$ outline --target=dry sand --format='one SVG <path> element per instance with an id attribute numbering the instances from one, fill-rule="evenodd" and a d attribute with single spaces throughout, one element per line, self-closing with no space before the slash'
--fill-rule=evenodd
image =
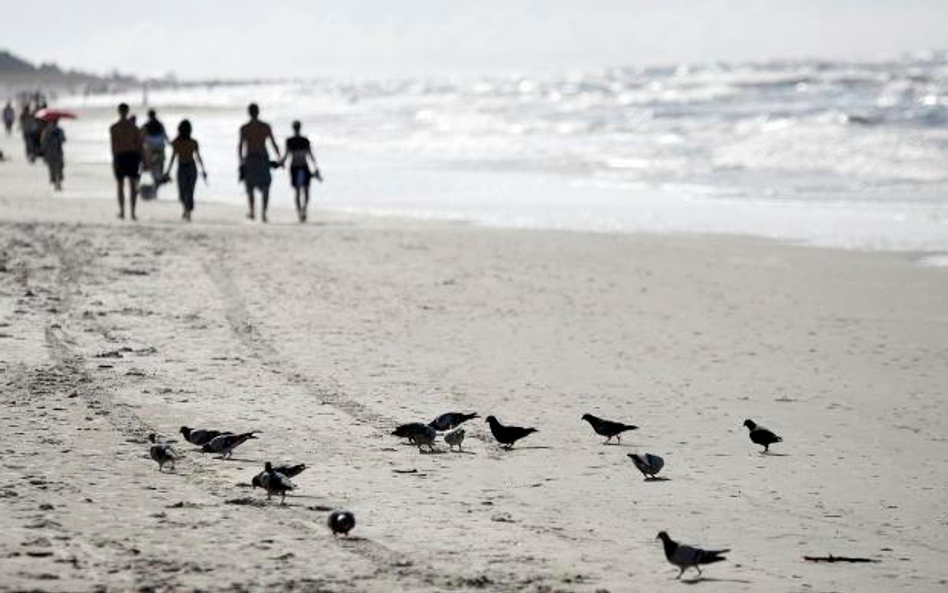
<path id="1" fill-rule="evenodd" d="M 727 561 L 707 568 L 703 591 L 944 591 L 948 586 L 948 441 L 947 437 L 948 270 L 917 266 L 908 255 L 855 253 L 783 245 L 750 238 L 525 232 L 317 214 L 312 225 L 293 225 L 290 210 L 276 211 L 271 226 L 242 223 L 240 209 L 200 204 L 193 225 L 177 223 L 178 207 L 168 199 L 142 206 L 139 224 L 119 223 L 109 201 L 51 197 L 38 170 L 6 162 L 0 174 L 0 590 L 74 591 L 144 589 L 359 591 L 683 591 L 654 536 L 662 528 L 686 543 L 732 548 Z M 465 453 L 422 454 L 387 434 L 399 422 L 425 420 L 448 410 L 473 411 L 541 429 L 508 453 L 499 449 L 480 420 L 468 423 Z M 148 431 L 174 437 L 182 424 L 263 432 L 225 462 L 186 447 L 175 473 L 160 473 L 146 454 Z M 247 484 L 265 460 L 308 463 L 284 508 Z M 640 425 L 620 446 L 604 446 L 579 417 L 587 412 Z M 785 436 L 770 456 L 759 455 L 741 424 L 750 417 Z M 664 456 L 666 481 L 644 482 L 625 455 L 636 450 Z M 354 510 L 359 524 L 349 539 L 333 538 L 324 526 L 328 508 Z M 815 565 L 801 556 L 830 554 L 878 558 L 878 564 Z"/>

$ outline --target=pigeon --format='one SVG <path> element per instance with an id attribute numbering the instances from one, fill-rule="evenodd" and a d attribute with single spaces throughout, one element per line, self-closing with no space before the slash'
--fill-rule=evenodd
<path id="1" fill-rule="evenodd" d="M 274 493 L 281 495 L 281 504 L 285 504 L 285 498 L 286 492 L 294 490 L 295 486 L 286 476 L 276 471 L 270 462 L 266 462 L 264 472 L 255 477 L 252 483 L 254 487 L 260 486 L 267 491 L 268 501 Z"/>
<path id="2" fill-rule="evenodd" d="M 306 468 L 305 464 L 299 464 L 291 466 L 276 466 L 272 469 L 277 473 L 289 478 L 291 478 L 303 472 Z M 267 472 L 264 470 L 252 478 L 251 484 L 253 488 L 265 488 L 264 483 Z"/>
<path id="3" fill-rule="evenodd" d="M 435 429 L 427 425 L 423 425 L 423 428 L 413 434 L 413 442 L 419 447 L 419 451 L 421 451 L 423 446 L 427 446 L 429 451 L 434 451 L 433 443 L 437 436 Z"/>
<path id="4" fill-rule="evenodd" d="M 453 450 L 453 446 L 457 446 L 460 452 L 462 449 L 462 444 L 465 437 L 465 431 L 462 427 L 455 430 L 444 435 L 445 442 L 449 444 L 449 449 Z"/>
<path id="5" fill-rule="evenodd" d="M 161 472 L 165 464 L 170 464 L 172 472 L 175 468 L 175 460 L 179 457 L 168 441 L 159 441 L 154 433 L 150 433 L 148 439 L 152 444 L 149 450 L 150 458 L 157 462 L 159 467 L 159 472 Z"/>
<path id="6" fill-rule="evenodd" d="M 515 426 L 503 426 L 493 415 L 486 417 L 486 421 L 490 426 L 490 430 L 497 441 L 506 449 L 510 450 L 515 442 L 538 430 L 534 428 L 527 428 Z"/>
<path id="7" fill-rule="evenodd" d="M 686 569 L 693 566 L 698 572 L 700 577 L 702 573 L 700 565 L 718 562 L 727 559 L 720 555 L 729 552 L 729 549 L 715 550 L 707 550 L 679 544 L 673 540 L 665 531 L 660 531 L 655 539 L 662 539 L 665 555 L 668 562 L 678 567 L 680 571 L 676 578 L 680 579 Z"/>
<path id="8" fill-rule="evenodd" d="M 748 419 L 742 424 L 749 429 L 749 434 L 750 440 L 754 443 L 764 447 L 764 452 L 769 452 L 769 446 L 775 443 L 782 442 L 782 438 L 778 436 L 769 430 L 757 424 L 751 420 Z"/>
<path id="9" fill-rule="evenodd" d="M 639 454 L 631 453 L 627 455 L 632 461 L 637 469 L 644 475 L 646 480 L 650 480 L 655 479 L 655 475 L 660 472 L 664 465 L 664 460 L 660 457 L 651 453 Z"/>
<path id="10" fill-rule="evenodd" d="M 345 536 L 354 528 L 356 523 L 353 513 L 345 510 L 335 510 L 330 513 L 327 522 L 329 527 L 335 536 L 341 534 Z"/>
<path id="11" fill-rule="evenodd" d="M 428 426 L 422 423 L 416 422 L 404 424 L 397 427 L 391 434 L 395 436 L 408 439 L 412 444 L 416 444 L 416 435 L 426 432 Z"/>
<path id="12" fill-rule="evenodd" d="M 188 442 L 198 446 L 202 446 L 218 436 L 232 433 L 226 431 L 222 431 L 202 429 L 192 429 L 183 425 L 180 429 L 180 431 L 183 436 Z"/>
<path id="13" fill-rule="evenodd" d="M 439 416 L 429 423 L 429 426 L 440 432 L 449 431 L 459 426 L 466 421 L 480 417 L 477 413 L 468 414 L 455 412 L 449 412 Z"/>
<path id="14" fill-rule="evenodd" d="M 621 443 L 621 433 L 639 428 L 634 425 L 628 425 L 623 423 L 602 419 L 587 413 L 583 415 L 581 419 L 589 422 L 595 432 L 600 435 L 607 437 L 606 445 L 615 437 Z"/>
<path id="15" fill-rule="evenodd" d="M 239 434 L 222 434 L 215 437 L 203 445 L 202 452 L 207 453 L 220 453 L 223 458 L 230 458 L 234 449 L 248 440 L 257 438 L 254 434 L 258 431 L 251 431 L 251 432 Z"/>

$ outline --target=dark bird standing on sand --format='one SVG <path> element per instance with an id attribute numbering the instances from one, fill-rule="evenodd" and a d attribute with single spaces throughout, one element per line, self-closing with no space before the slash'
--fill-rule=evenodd
<path id="1" fill-rule="evenodd" d="M 486 417 L 486 422 L 489 424 L 491 432 L 497 441 L 503 445 L 505 449 L 511 449 L 515 442 L 537 431 L 535 428 L 527 428 L 516 426 L 503 426 L 493 415 Z"/>
<path id="2" fill-rule="evenodd" d="M 281 504 L 285 504 L 285 497 L 286 493 L 295 489 L 295 485 L 284 475 L 275 470 L 270 462 L 266 462 L 264 471 L 253 479 L 252 483 L 254 487 L 260 486 L 267 491 L 268 501 L 274 493 L 281 495 Z"/>
<path id="3" fill-rule="evenodd" d="M 655 475 L 663 468 L 664 460 L 660 457 L 656 455 L 648 453 L 641 454 L 631 453 L 627 455 L 632 461 L 637 469 L 644 475 L 646 480 L 652 480 L 656 479 Z"/>
<path id="4" fill-rule="evenodd" d="M 605 445 L 609 443 L 614 436 L 621 443 L 621 433 L 639 428 L 634 425 L 629 425 L 619 422 L 602 419 L 587 413 L 582 416 L 582 420 L 588 421 L 594 431 L 599 435 L 608 437 Z"/>
<path id="5" fill-rule="evenodd" d="M 455 412 L 449 412 L 439 416 L 429 423 L 429 426 L 440 432 L 449 431 L 459 426 L 466 421 L 480 417 L 477 413 L 468 414 Z"/>
<path id="6" fill-rule="evenodd" d="M 149 450 L 149 457 L 158 463 L 160 472 L 162 471 L 165 464 L 170 464 L 172 472 L 175 468 L 175 461 L 178 457 L 171 445 L 168 441 L 159 441 L 153 432 L 147 437 L 152 444 Z"/>
<path id="7" fill-rule="evenodd" d="M 277 466 L 273 467 L 274 471 L 287 477 L 287 478 L 291 478 L 303 472 L 307 467 L 304 463 L 291 466 Z M 253 488 L 264 488 L 264 482 L 267 472 L 264 470 L 252 478 L 251 484 Z"/>
<path id="8" fill-rule="evenodd" d="M 423 446 L 427 446 L 429 451 L 435 451 L 433 444 L 437 436 L 436 430 L 430 426 L 424 425 L 422 429 L 414 433 L 410 439 L 419 447 L 419 451 L 421 451 Z"/>
<path id="9" fill-rule="evenodd" d="M 680 571 L 676 578 L 680 579 L 686 569 L 692 567 L 696 569 L 699 576 L 703 575 L 699 565 L 718 562 L 727 559 L 720 555 L 729 552 L 729 549 L 715 550 L 703 550 L 699 548 L 679 544 L 670 538 L 666 531 L 660 531 L 655 539 L 662 539 L 665 555 L 668 562 L 678 567 Z"/>
<path id="10" fill-rule="evenodd" d="M 771 431 L 757 424 L 748 418 L 744 421 L 743 425 L 749 429 L 749 434 L 750 440 L 754 443 L 764 447 L 764 453 L 769 452 L 769 446 L 775 443 L 782 442 L 782 438 L 778 436 Z"/>
<path id="11" fill-rule="evenodd" d="M 254 434 L 258 431 L 251 431 L 251 432 L 239 434 L 223 434 L 215 437 L 203 445 L 202 452 L 207 453 L 217 453 L 221 454 L 221 458 L 230 458 L 234 449 L 248 440 L 257 438 Z"/>
<path id="12" fill-rule="evenodd" d="M 426 433 L 430 426 L 417 422 L 412 422 L 414 423 L 403 424 L 397 427 L 391 434 L 398 437 L 407 439 L 413 444 L 417 444 L 416 439 L 417 435 Z"/>
<path id="13" fill-rule="evenodd" d="M 330 513 L 327 524 L 335 536 L 341 534 L 345 536 L 355 527 L 355 519 L 353 513 L 343 510 L 335 510 Z"/>
<path id="14" fill-rule="evenodd" d="M 214 438 L 218 436 L 232 433 L 226 431 L 222 431 L 202 429 L 192 429 L 183 425 L 180 429 L 180 431 L 183 436 L 188 442 L 198 446 L 202 446 L 209 442 Z"/>

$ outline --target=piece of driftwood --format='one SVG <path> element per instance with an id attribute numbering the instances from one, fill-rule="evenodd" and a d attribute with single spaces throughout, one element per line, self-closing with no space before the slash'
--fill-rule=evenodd
<path id="1" fill-rule="evenodd" d="M 827 556 L 805 556 L 803 557 L 805 561 L 816 562 L 823 562 L 834 563 L 838 562 L 855 563 L 877 563 L 881 560 L 859 557 L 835 556 L 831 554 Z"/>

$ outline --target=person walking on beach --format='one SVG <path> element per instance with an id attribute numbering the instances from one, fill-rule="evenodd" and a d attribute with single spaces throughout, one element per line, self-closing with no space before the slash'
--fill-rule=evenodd
<path id="1" fill-rule="evenodd" d="M 169 176 L 176 159 L 178 160 L 177 183 L 179 194 L 179 199 L 183 206 L 182 218 L 187 221 L 191 221 L 191 213 L 194 207 L 194 192 L 198 174 L 197 165 L 200 164 L 201 174 L 206 180 L 207 176 L 205 166 L 199 152 L 198 142 L 191 137 L 192 127 L 189 121 L 186 119 L 181 121 L 178 127 L 178 135 L 171 143 L 172 153 L 165 176 Z"/>
<path id="2" fill-rule="evenodd" d="M 6 132 L 8 136 L 12 134 L 13 127 L 16 117 L 15 110 L 11 102 L 8 100 L 3 110 L 2 117 Z"/>
<path id="3" fill-rule="evenodd" d="M 317 180 L 322 181 L 315 157 L 313 153 L 309 139 L 300 133 L 301 125 L 300 121 L 293 121 L 292 126 L 294 133 L 286 142 L 283 160 L 291 159 L 289 172 L 291 184 L 295 192 L 295 203 L 300 223 L 306 222 L 309 199 L 310 181 L 315 176 Z M 309 164 L 312 160 L 313 169 L 311 172 Z"/>
<path id="4" fill-rule="evenodd" d="M 130 220 L 136 220 L 136 208 L 138 185 L 141 163 L 141 134 L 133 121 L 129 116 L 129 105 L 122 103 L 118 106 L 119 120 L 110 127 L 111 147 L 113 158 L 113 170 L 117 184 L 117 196 L 119 207 L 118 218 L 125 219 L 125 205 L 124 180 L 128 178 L 130 197 Z"/>
<path id="5" fill-rule="evenodd" d="M 37 125 L 37 121 L 34 116 L 29 103 L 25 103 L 22 108 L 19 118 L 19 125 L 24 141 L 26 157 L 30 163 L 34 162 L 37 154 L 38 148 L 35 144 L 34 136 Z"/>
<path id="6" fill-rule="evenodd" d="M 64 155 L 63 146 L 66 141 L 65 133 L 58 124 L 58 119 L 55 118 L 49 121 L 42 134 L 40 144 L 42 150 L 43 158 L 46 163 L 49 170 L 50 181 L 53 185 L 56 191 L 61 191 L 62 187 L 64 163 Z"/>
<path id="7" fill-rule="evenodd" d="M 270 166 L 270 160 L 266 143 L 268 139 L 276 154 L 276 159 L 280 161 L 280 152 L 269 124 L 259 120 L 259 107 L 253 103 L 248 106 L 250 120 L 240 128 L 238 151 L 241 167 L 242 178 L 245 184 L 248 200 L 248 219 L 253 220 L 255 216 L 254 190 L 258 189 L 261 194 L 261 222 L 267 222 L 266 214 L 268 205 L 269 189 L 271 183 Z"/>
<path id="8" fill-rule="evenodd" d="M 165 146 L 169 141 L 165 128 L 158 118 L 155 110 L 151 108 L 148 112 L 148 119 L 142 128 L 144 162 L 152 178 L 156 195 L 159 187 L 163 181 L 163 177 L 165 158 Z"/>

